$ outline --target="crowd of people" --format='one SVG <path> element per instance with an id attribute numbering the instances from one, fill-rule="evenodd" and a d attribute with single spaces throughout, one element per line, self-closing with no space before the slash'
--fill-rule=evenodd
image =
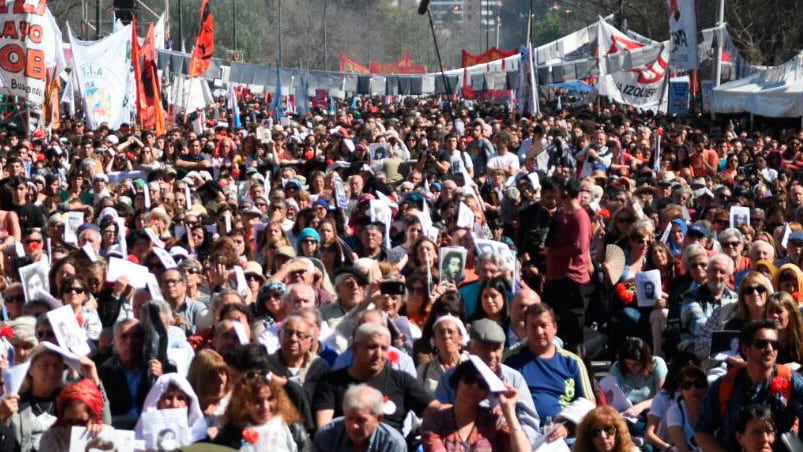
<path id="1" fill-rule="evenodd" d="M 133 431 L 137 450 L 169 450 L 196 443 L 214 443 L 242 450 L 301 451 L 528 451 L 545 442 L 564 441 L 576 451 L 801 451 L 796 426 L 803 413 L 802 355 L 803 249 L 803 133 L 792 130 L 747 131 L 733 126 L 714 136 L 689 120 L 609 106 L 557 111 L 522 119 L 505 107 L 478 103 L 446 105 L 436 98 L 408 98 L 389 103 L 360 98 L 329 111 L 278 119 L 255 99 L 241 103 L 243 129 L 232 129 L 231 111 L 217 103 L 206 110 L 207 123 L 172 127 L 164 137 L 128 124 L 87 131 L 82 120 L 62 118 L 57 129 L 28 138 L 12 128 L 0 129 L 0 236 L 3 252 L 1 355 L 5 387 L 0 404 L 0 450 L 68 451 L 72 427 L 85 427 L 97 439 L 113 429 Z M 55 324 L 53 313 L 64 305 L 77 321 Z M 612 363 L 604 369 L 591 367 L 591 359 Z"/>

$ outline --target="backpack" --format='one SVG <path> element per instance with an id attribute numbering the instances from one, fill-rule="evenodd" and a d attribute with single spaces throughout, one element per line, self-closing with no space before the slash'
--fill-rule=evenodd
<path id="1" fill-rule="evenodd" d="M 721 420 L 725 419 L 728 409 L 727 402 L 732 396 L 737 375 L 741 368 L 730 369 L 724 377 L 722 377 L 718 391 L 719 404 Z M 791 403 L 787 403 L 787 409 L 791 409 L 792 405 L 791 401 L 792 395 L 792 372 L 791 368 L 783 364 L 776 364 L 776 376 L 787 380 L 789 384 L 787 386 L 788 390 L 782 395 Z M 795 421 L 795 428 L 797 423 Z"/>

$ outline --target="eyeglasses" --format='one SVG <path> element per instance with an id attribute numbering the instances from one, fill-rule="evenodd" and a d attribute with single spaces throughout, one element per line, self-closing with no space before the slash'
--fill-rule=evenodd
<path id="1" fill-rule="evenodd" d="M 609 437 L 614 435 L 617 431 L 616 427 L 614 426 L 604 426 L 606 427 L 599 428 L 595 428 L 591 430 L 591 433 L 594 438 L 599 437 L 602 433 L 606 433 L 604 434 Z"/>
<path id="2" fill-rule="evenodd" d="M 649 238 L 641 236 L 633 236 L 629 238 L 632 242 L 640 244 L 649 244 L 650 242 Z"/>
<path id="3" fill-rule="evenodd" d="M 683 382 L 680 386 L 682 389 L 687 390 L 691 389 L 693 387 L 700 389 L 705 389 L 709 386 L 705 379 L 698 379 L 696 380 L 688 380 Z"/>
<path id="4" fill-rule="evenodd" d="M 79 294 L 83 294 L 85 290 L 83 287 L 79 287 L 74 286 L 70 287 L 65 287 L 62 292 L 64 294 L 74 293 Z"/>
<path id="5" fill-rule="evenodd" d="M 256 274 L 246 274 L 245 276 L 246 280 L 250 280 L 257 281 L 261 280 L 261 276 Z"/>
<path id="6" fill-rule="evenodd" d="M 760 349 L 766 349 L 770 344 L 774 350 L 779 350 L 780 344 L 779 340 L 760 339 L 756 339 L 752 342 L 754 347 Z"/>
<path id="7" fill-rule="evenodd" d="M 302 242 L 302 244 L 317 244 L 318 242 L 316 240 L 312 239 L 304 239 Z"/>
<path id="8" fill-rule="evenodd" d="M 53 331 L 51 330 L 38 330 L 40 331 L 36 331 L 36 335 L 37 339 L 41 340 L 47 338 L 54 338 L 55 336 Z"/>
<path id="9" fill-rule="evenodd" d="M 4 299 L 6 303 L 17 303 L 17 302 L 21 303 L 25 301 L 24 295 L 17 295 L 15 296 L 5 297 Z"/>
<path id="10" fill-rule="evenodd" d="M 697 262 L 695 263 L 691 263 L 690 267 L 693 268 L 705 268 L 708 266 L 708 262 Z"/>
<path id="11" fill-rule="evenodd" d="M 201 270 L 196 268 L 190 268 L 186 270 L 186 273 L 191 274 L 200 274 L 201 272 Z"/>
<path id="12" fill-rule="evenodd" d="M 767 291 L 766 287 L 765 287 L 761 285 L 757 285 L 755 286 L 745 286 L 744 293 L 746 295 L 751 295 L 755 293 L 762 295 Z"/>
<path id="13" fill-rule="evenodd" d="M 294 330 L 282 330 L 282 335 L 287 338 L 291 338 L 294 336 L 298 338 L 300 340 L 305 340 L 309 338 L 310 336 L 309 334 Z"/>
<path id="14" fill-rule="evenodd" d="M 166 279 L 162 281 L 163 284 L 167 286 L 175 284 L 175 285 L 179 284 L 183 282 L 181 279 Z"/>
<path id="15" fill-rule="evenodd" d="M 721 242 L 721 244 L 723 247 L 730 248 L 737 248 L 742 243 L 737 241 L 738 242 Z"/>

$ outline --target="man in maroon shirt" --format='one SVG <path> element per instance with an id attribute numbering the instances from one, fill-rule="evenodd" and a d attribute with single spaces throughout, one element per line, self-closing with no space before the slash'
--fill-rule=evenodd
<path id="1" fill-rule="evenodd" d="M 558 328 L 567 349 L 582 355 L 583 331 L 585 324 L 585 314 L 592 289 L 590 249 L 592 230 L 590 218 L 579 202 L 580 184 L 575 178 L 562 183 L 562 205 L 552 221 L 546 241 L 546 272 L 543 301 L 553 307 L 557 316 Z"/>

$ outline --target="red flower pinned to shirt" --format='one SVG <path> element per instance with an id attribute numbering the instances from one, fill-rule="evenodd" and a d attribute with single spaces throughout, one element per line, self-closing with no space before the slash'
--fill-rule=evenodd
<path id="1" fill-rule="evenodd" d="M 243 440 L 250 444 L 254 445 L 259 442 L 259 434 L 256 430 L 252 429 L 248 428 L 250 429 L 245 429 L 242 434 Z"/>
<path id="2" fill-rule="evenodd" d="M 76 319 L 80 327 L 83 327 L 84 321 L 84 319 L 81 314 L 77 314 L 76 317 Z"/>
<path id="3" fill-rule="evenodd" d="M 630 287 L 628 283 L 623 282 L 619 283 L 615 286 L 615 290 L 618 297 L 623 304 L 628 305 L 632 304 L 635 300 L 635 292 L 634 287 Z"/>
<path id="4" fill-rule="evenodd" d="M 791 388 L 791 383 L 789 379 L 777 376 L 771 380 L 770 387 L 770 391 L 772 395 L 782 395 L 786 396 Z"/>
<path id="5" fill-rule="evenodd" d="M 387 355 L 389 360 L 390 360 L 391 364 L 396 365 L 400 362 L 399 361 L 400 357 L 398 352 L 394 350 L 390 350 Z"/>
<path id="6" fill-rule="evenodd" d="M 0 336 L 4 337 L 9 340 L 13 338 L 14 336 L 14 331 L 12 327 L 7 325 L 0 328 Z"/>

